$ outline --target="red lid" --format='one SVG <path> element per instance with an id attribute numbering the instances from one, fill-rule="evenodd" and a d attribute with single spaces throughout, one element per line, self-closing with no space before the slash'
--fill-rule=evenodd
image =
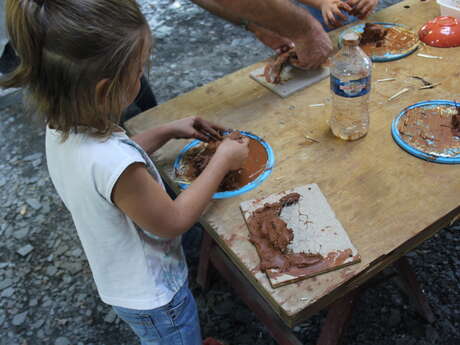
<path id="1" fill-rule="evenodd" d="M 444 48 L 460 46 L 460 22 L 456 18 L 448 16 L 441 16 L 435 18 L 424 25 L 419 31 L 419 37 L 421 41 L 431 46 Z"/>

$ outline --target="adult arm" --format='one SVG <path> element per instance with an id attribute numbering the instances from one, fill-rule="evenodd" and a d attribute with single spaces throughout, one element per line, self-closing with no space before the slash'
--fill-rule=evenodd
<path id="1" fill-rule="evenodd" d="M 282 37 L 290 39 L 295 45 L 299 61 L 299 67 L 314 68 L 322 64 L 327 58 L 332 50 L 332 44 L 328 36 L 318 21 L 305 9 L 288 0 L 191 0 L 196 4 L 225 19 L 238 24 L 249 22 L 268 30 Z"/>

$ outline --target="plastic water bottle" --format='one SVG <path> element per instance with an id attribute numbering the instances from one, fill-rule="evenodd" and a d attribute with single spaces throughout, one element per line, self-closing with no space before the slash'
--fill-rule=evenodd
<path id="1" fill-rule="evenodd" d="M 371 75 L 372 63 L 370 59 L 359 46 L 359 38 L 358 34 L 353 32 L 344 35 L 343 40 L 343 46 L 336 55 L 332 58 L 331 69 L 330 82 L 332 94 L 332 113 L 329 125 L 334 135 L 344 140 L 356 140 L 366 135 L 369 127 L 369 118 L 368 103 L 371 86 Z"/>

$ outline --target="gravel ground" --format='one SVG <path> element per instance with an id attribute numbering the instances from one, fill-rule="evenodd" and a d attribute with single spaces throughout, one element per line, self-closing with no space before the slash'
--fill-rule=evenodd
<path id="1" fill-rule="evenodd" d="M 0 137 L 0 279 L 0 345 L 97 345 L 125 345 L 138 343 L 132 333 L 98 297 L 92 278 L 69 214 L 57 195 L 48 176 L 44 154 L 44 130 L 41 122 L 26 115 L 18 102 L 1 110 Z M 359 345 L 460 344 L 460 246 L 459 227 L 451 227 L 440 232 L 408 256 L 422 284 L 436 317 L 434 324 L 428 325 L 418 316 L 398 289 L 394 281 L 390 281 L 364 293 L 357 306 L 344 340 L 344 344 Z M 157 38 L 155 55 L 150 78 L 158 100 L 162 102 L 269 56 L 270 52 L 246 32 L 210 15 L 187 1 L 141 0 L 143 9 Z M 221 277 L 216 277 L 210 290 L 204 294 L 194 283 L 197 259 L 193 254 L 190 260 L 193 293 L 197 297 L 204 336 L 217 336 L 229 345 L 274 344 L 264 327 L 233 292 Z M 321 313 L 293 329 L 304 344 L 315 344 L 325 314 Z M 383 7 L 397 1 L 385 1 L 379 5 Z"/>

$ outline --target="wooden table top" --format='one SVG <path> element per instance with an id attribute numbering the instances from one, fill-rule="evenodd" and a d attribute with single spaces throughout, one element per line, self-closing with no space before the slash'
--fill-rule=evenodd
<path id="1" fill-rule="evenodd" d="M 238 197 L 213 201 L 201 219 L 208 232 L 284 321 L 290 327 L 320 310 L 364 282 L 452 221 L 460 212 L 460 166 L 431 163 L 414 157 L 399 148 L 392 139 L 390 129 L 393 118 L 405 107 L 420 101 L 434 99 L 460 99 L 460 47 L 447 49 L 420 47 L 419 51 L 401 60 L 374 64 L 370 109 L 370 129 L 367 136 L 355 142 L 343 142 L 332 135 L 327 123 L 331 112 L 329 82 L 325 80 L 286 99 L 281 98 L 249 78 L 249 72 L 264 64 L 255 64 L 169 101 L 139 115 L 127 123 L 128 131 L 133 134 L 169 121 L 193 115 L 198 115 L 227 127 L 249 131 L 263 137 L 273 148 L 277 160 L 272 175 L 258 188 Z M 360 253 L 362 263 L 275 289 L 271 288 L 266 276 L 257 268 L 259 261 L 255 248 L 248 240 L 248 232 L 239 208 L 242 201 L 264 196 L 310 183 L 317 183 Z M 440 14 L 436 0 L 407 0 L 375 14 L 370 20 L 403 23 L 417 31 L 424 23 Z M 153 156 L 168 183 L 172 184 L 173 162 L 186 140 L 176 140 L 167 144 Z M 419 90 L 420 82 L 410 77 L 414 75 L 442 84 L 433 89 Z M 410 91 L 391 101 L 387 99 L 406 86 Z M 442 60 L 419 57 L 417 53 L 441 56 Z M 396 81 L 376 83 L 377 79 L 395 77 Z M 319 143 L 310 143 L 305 136 L 316 139 Z M 324 107 L 308 107 L 319 103 L 326 103 Z M 337 31 L 330 34 L 335 39 Z"/>

